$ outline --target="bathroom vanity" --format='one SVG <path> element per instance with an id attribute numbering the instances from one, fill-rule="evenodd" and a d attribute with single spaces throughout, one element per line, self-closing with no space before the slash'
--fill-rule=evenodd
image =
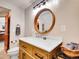
<path id="1" fill-rule="evenodd" d="M 60 46 L 62 43 L 62 39 L 60 38 L 44 39 L 42 38 L 30 37 L 23 37 L 25 38 L 20 38 L 19 43 L 19 59 L 54 59 L 52 58 L 56 57 L 56 55 L 60 50 Z"/>

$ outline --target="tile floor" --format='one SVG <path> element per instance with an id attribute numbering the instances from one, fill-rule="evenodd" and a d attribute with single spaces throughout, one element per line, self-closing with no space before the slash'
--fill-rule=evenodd
<path id="1" fill-rule="evenodd" d="M 10 59 L 10 57 L 3 51 L 1 51 L 0 54 L 0 59 Z M 4 58 L 4 56 L 5 56 L 5 57 Z"/>
<path id="2" fill-rule="evenodd" d="M 0 50 L 1 52 L 4 48 L 4 41 L 0 41 Z"/>

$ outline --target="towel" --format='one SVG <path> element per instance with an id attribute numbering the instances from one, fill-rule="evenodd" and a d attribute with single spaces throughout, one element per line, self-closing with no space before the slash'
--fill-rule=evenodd
<path id="1" fill-rule="evenodd" d="M 73 50 L 79 50 L 79 44 L 77 43 L 70 42 L 72 43 L 68 43 L 67 46 L 68 47 Z"/>

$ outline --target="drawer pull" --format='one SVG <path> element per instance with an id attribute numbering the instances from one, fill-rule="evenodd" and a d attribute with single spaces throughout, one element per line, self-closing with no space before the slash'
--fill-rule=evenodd
<path id="1" fill-rule="evenodd" d="M 35 56 L 39 57 L 37 58 L 43 59 L 43 56 L 38 55 L 40 54 L 35 53 Z"/>

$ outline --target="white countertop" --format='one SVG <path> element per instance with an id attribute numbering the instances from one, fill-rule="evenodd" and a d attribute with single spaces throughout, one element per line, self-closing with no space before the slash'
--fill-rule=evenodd
<path id="1" fill-rule="evenodd" d="M 62 38 L 56 37 L 51 39 L 47 39 L 45 40 L 41 38 L 31 37 L 24 37 L 19 39 L 25 42 L 35 46 L 44 50 L 48 52 L 50 52 L 58 46 L 58 45 L 62 43 Z"/>
<path id="2" fill-rule="evenodd" d="M 5 32 L 0 32 L 0 34 L 5 34 Z"/>

